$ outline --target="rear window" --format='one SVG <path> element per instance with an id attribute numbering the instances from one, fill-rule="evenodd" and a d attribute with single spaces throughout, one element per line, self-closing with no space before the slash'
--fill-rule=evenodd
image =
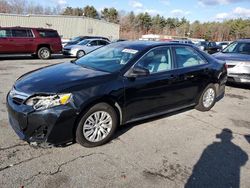
<path id="1" fill-rule="evenodd" d="M 12 36 L 15 37 L 28 37 L 28 35 L 27 30 L 23 29 L 12 29 Z"/>
<path id="2" fill-rule="evenodd" d="M 33 37 L 33 35 L 30 29 L 12 29 L 12 37 L 21 37 L 19 38 Z"/>
<path id="3" fill-rule="evenodd" d="M 38 34 L 39 32 L 40 37 L 47 38 L 55 38 L 60 36 L 58 34 L 57 31 L 43 30 L 37 30 Z"/>

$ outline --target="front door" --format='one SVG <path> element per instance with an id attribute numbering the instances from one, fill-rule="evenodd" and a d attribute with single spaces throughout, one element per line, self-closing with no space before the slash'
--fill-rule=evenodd
<path id="1" fill-rule="evenodd" d="M 1 29 L 0 27 L 0 54 L 11 53 L 13 52 L 11 51 L 13 47 L 13 45 L 12 47 L 9 41 L 11 36 L 11 30 L 9 29 Z"/>
<path id="2" fill-rule="evenodd" d="M 159 113 L 160 112 L 169 110 L 178 100 L 175 95 L 175 83 L 176 79 L 175 70 L 173 70 L 173 60 L 171 51 L 171 47 L 158 47 L 151 50 L 138 61 L 134 66 L 142 67 L 148 69 L 150 73 L 150 75 L 142 77 L 130 78 L 124 78 L 125 94 L 125 110 L 126 108 L 125 116 L 125 121 L 127 120 L 136 119 L 145 116 Z"/>
<path id="3" fill-rule="evenodd" d="M 10 44 L 14 47 L 13 51 L 16 53 L 31 53 L 33 49 L 34 38 L 33 37 L 29 31 L 30 30 L 24 29 L 12 29 L 12 37 L 10 41 Z"/>

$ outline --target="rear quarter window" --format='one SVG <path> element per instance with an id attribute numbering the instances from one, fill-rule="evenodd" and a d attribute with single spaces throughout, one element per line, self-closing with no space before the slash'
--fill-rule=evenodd
<path id="1" fill-rule="evenodd" d="M 57 31 L 53 31 L 41 30 L 37 30 L 37 32 L 38 32 L 40 37 L 45 38 L 56 38 L 60 36 L 58 34 Z"/>

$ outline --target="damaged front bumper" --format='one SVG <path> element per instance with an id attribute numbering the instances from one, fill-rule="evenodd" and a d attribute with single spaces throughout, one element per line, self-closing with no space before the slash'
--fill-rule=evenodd
<path id="1" fill-rule="evenodd" d="M 77 115 L 77 110 L 70 103 L 66 105 L 61 106 L 57 106 L 49 109 L 38 111 L 35 110 L 31 107 L 22 103 L 19 103 L 12 99 L 8 93 L 7 98 L 7 105 L 9 120 L 10 124 L 20 138 L 20 139 L 24 140 L 33 145 L 44 143 L 55 145 L 58 145 L 70 142 L 74 139 L 74 128 L 75 122 Z"/>

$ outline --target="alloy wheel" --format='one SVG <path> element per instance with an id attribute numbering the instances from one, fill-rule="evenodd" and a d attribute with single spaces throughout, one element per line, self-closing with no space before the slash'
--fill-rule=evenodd
<path id="1" fill-rule="evenodd" d="M 91 142 L 98 142 L 106 138 L 109 134 L 111 130 L 112 126 L 112 120 L 111 116 L 108 112 L 102 111 L 98 111 L 93 113 L 85 120 L 83 127 L 83 134 L 86 139 Z"/>

